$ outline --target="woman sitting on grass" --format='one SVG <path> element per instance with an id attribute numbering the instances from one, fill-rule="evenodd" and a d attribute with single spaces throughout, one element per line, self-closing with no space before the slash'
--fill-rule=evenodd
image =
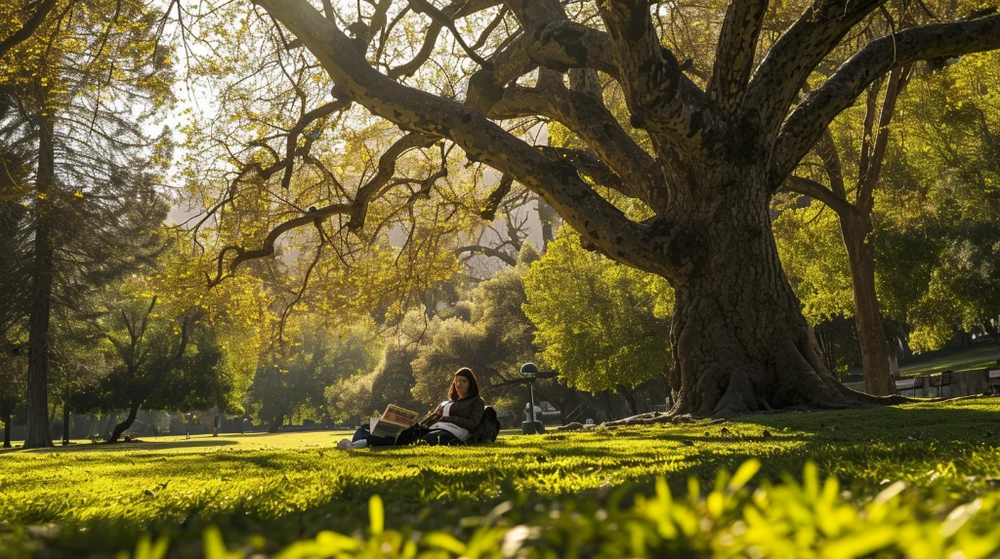
<path id="1" fill-rule="evenodd" d="M 448 399 L 440 404 L 432 415 L 440 415 L 440 419 L 428 426 L 429 430 L 419 438 L 431 445 L 447 445 L 460 444 L 467 440 L 482 419 L 486 402 L 480 397 L 478 380 L 470 368 L 461 368 L 456 372 L 448 394 Z M 398 444 L 396 439 L 391 437 L 380 437 L 372 435 L 367 427 L 361 427 L 355 433 L 352 441 L 343 438 L 337 445 L 338 449 L 363 448 L 367 446 L 392 446 Z"/>

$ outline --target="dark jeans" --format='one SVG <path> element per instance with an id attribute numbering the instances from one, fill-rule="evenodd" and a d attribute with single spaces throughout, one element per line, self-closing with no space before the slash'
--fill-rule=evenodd
<path id="1" fill-rule="evenodd" d="M 463 444 L 461 440 L 453 434 L 445 430 L 439 429 L 427 432 L 420 438 L 430 445 L 448 445 Z M 374 436 L 370 433 L 369 429 L 365 427 L 361 427 L 354 434 L 352 441 L 367 440 L 369 446 L 373 447 L 378 446 L 393 446 L 397 444 L 395 438 Z"/>
<path id="2" fill-rule="evenodd" d="M 383 437 L 372 435 L 367 427 L 360 427 L 355 433 L 351 441 L 367 440 L 369 446 L 373 447 L 378 446 L 395 446 L 395 437 Z"/>
<path id="3" fill-rule="evenodd" d="M 450 432 L 442 429 L 436 429 L 428 432 L 420 438 L 425 441 L 430 445 L 451 445 L 462 444 L 463 441 Z"/>

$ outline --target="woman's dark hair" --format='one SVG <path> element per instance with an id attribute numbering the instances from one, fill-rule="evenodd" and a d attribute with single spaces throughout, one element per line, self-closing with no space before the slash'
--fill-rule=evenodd
<path id="1" fill-rule="evenodd" d="M 468 379 L 470 385 L 468 394 L 465 396 L 479 396 L 479 383 L 473 371 L 469 368 L 463 367 L 456 372 L 455 376 L 461 376 Z M 448 396 L 450 400 L 458 400 L 459 396 L 453 380 Z"/>

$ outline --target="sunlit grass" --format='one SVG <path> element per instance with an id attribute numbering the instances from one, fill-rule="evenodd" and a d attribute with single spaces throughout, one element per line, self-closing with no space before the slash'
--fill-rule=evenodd
<path id="1" fill-rule="evenodd" d="M 913 376 L 936 373 L 948 370 L 958 372 L 982 369 L 989 369 L 996 368 L 997 361 L 1000 357 L 1000 347 L 992 346 L 987 346 L 961 352 L 953 352 L 947 355 L 934 359 L 911 364 L 900 367 L 900 375 L 905 376 Z"/>
<path id="2" fill-rule="evenodd" d="M 348 534 L 367 525 L 367 502 L 372 495 L 381 495 L 387 508 L 387 525 L 395 529 L 417 524 L 429 530 L 459 524 L 463 517 L 483 514 L 504 500 L 541 502 L 598 495 L 608 488 L 635 485 L 638 491 L 649 490 L 657 477 L 663 477 L 674 494 L 686 494 L 690 475 L 710 487 L 720 469 L 734 471 L 750 457 L 761 460 L 761 471 L 752 483 L 778 482 L 786 472 L 799 473 L 808 461 L 816 463 L 820 476 L 834 475 L 855 500 L 870 498 L 898 479 L 932 495 L 944 512 L 952 505 L 996 492 L 1000 471 L 1000 398 L 842 412 L 761 415 L 724 423 L 700 422 L 529 436 L 502 436 L 496 444 L 476 447 L 412 447 L 339 451 L 333 448 L 344 432 L 317 432 L 155 438 L 143 443 L 114 446 L 83 444 L 49 450 L 0 453 L 0 517 L 13 527 L 54 523 L 62 529 L 48 547 L 65 550 L 98 549 L 109 552 L 132 547 L 138 534 L 148 529 L 184 540 L 199 538 L 206 525 L 219 525 L 229 542 L 260 532 L 275 546 L 331 528 Z"/>

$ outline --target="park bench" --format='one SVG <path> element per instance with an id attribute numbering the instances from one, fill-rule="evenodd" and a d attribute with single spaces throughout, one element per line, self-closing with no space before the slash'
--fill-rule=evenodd
<path id="1" fill-rule="evenodd" d="M 991 394 L 995 395 L 1000 394 L 1000 369 L 987 370 L 987 381 Z"/>
<path id="2" fill-rule="evenodd" d="M 911 395 L 915 395 L 915 389 L 924 387 L 924 377 L 917 376 L 919 377 L 914 377 L 897 380 L 895 382 L 895 387 L 898 394 L 906 390 L 911 390 Z"/>

